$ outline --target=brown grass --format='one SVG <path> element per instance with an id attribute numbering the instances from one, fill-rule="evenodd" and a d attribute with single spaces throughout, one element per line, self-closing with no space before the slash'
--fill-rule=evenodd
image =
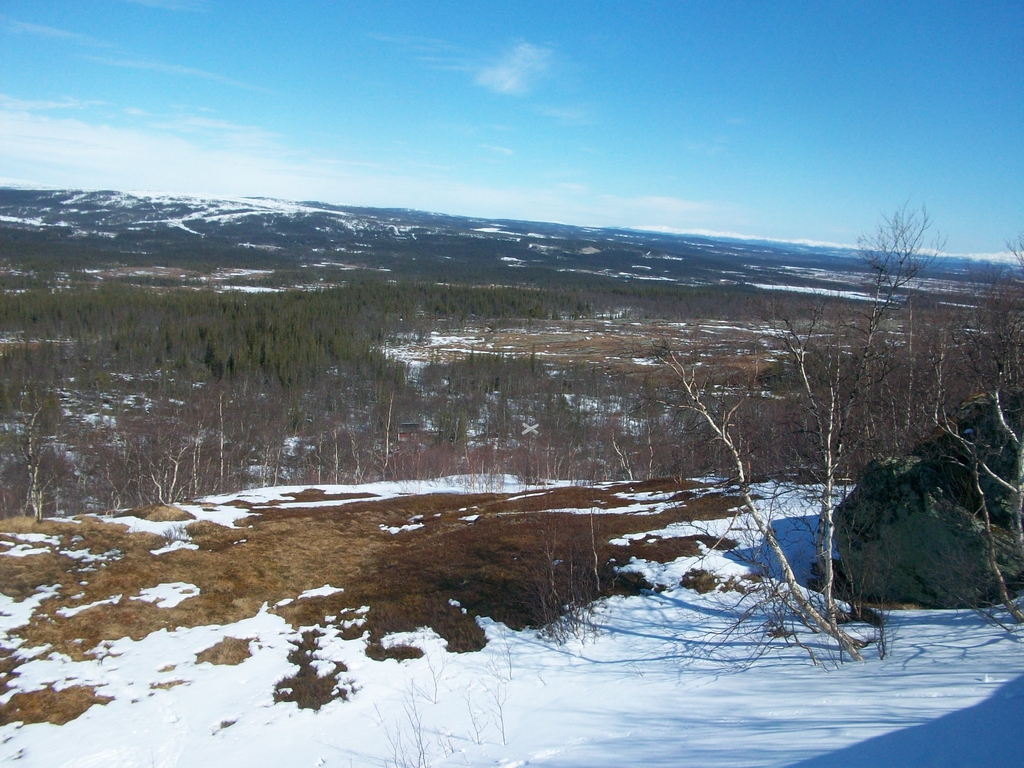
<path id="1" fill-rule="evenodd" d="M 700 543 L 709 549 L 728 550 L 736 547 L 737 543 L 732 540 L 703 535 L 668 538 L 649 537 L 639 541 L 635 540 L 631 541 L 627 551 L 629 555 L 644 559 L 663 563 L 670 562 L 680 557 L 693 557 L 702 553 Z"/>
<path id="2" fill-rule="evenodd" d="M 702 594 L 717 590 L 721 592 L 737 592 L 745 595 L 760 579 L 755 576 L 746 576 L 739 578 L 731 576 L 724 580 L 715 573 L 702 569 L 690 569 L 680 578 L 680 586 L 690 589 Z"/>
<path id="3" fill-rule="evenodd" d="M 697 592 L 703 594 L 713 591 L 718 587 L 720 580 L 718 576 L 712 572 L 700 568 L 688 570 L 681 578 L 680 585 L 683 587 Z"/>
<path id="4" fill-rule="evenodd" d="M 231 637 L 226 637 L 216 644 L 196 654 L 196 664 L 208 662 L 215 665 L 238 665 L 251 656 L 249 645 L 254 638 L 242 639 Z"/>
<path id="5" fill-rule="evenodd" d="M 132 515 L 154 522 L 173 522 L 195 520 L 195 516 L 188 512 L 176 507 L 156 504 L 130 511 Z"/>
<path id="6" fill-rule="evenodd" d="M 416 659 L 424 657 L 424 652 L 418 647 L 406 645 L 394 645 L 387 647 L 378 642 L 372 642 L 367 645 L 366 650 L 366 655 L 370 658 L 377 661 L 382 661 L 386 659 L 394 659 L 399 661 Z"/>
<path id="7" fill-rule="evenodd" d="M 467 329 L 467 334 L 481 338 L 481 343 L 472 345 L 476 351 L 524 357 L 534 353 L 551 362 L 594 365 L 606 369 L 635 372 L 651 377 L 666 376 L 665 370 L 638 365 L 634 359 L 649 353 L 655 346 L 664 345 L 677 349 L 690 347 L 696 341 L 713 352 L 720 352 L 721 360 L 730 360 L 738 356 L 738 350 L 748 346 L 759 330 L 755 324 L 747 328 L 734 321 L 727 323 L 707 321 L 701 325 L 681 326 L 677 323 L 645 319 L 639 323 L 630 318 L 613 320 L 593 320 L 549 321 L 535 324 L 529 329 Z M 447 361 L 465 358 L 469 353 L 464 342 L 451 345 L 412 346 L 410 350 L 417 359 Z"/>
<path id="8" fill-rule="evenodd" d="M 114 699 L 110 697 L 96 695 L 94 688 L 89 686 L 72 686 L 58 691 L 49 686 L 36 691 L 15 693 L 6 704 L 0 705 L 0 726 L 19 721 L 26 724 L 47 722 L 57 725 L 62 725 L 79 717 L 95 704 L 105 705 Z"/>
<path id="9" fill-rule="evenodd" d="M 294 674 L 283 679 L 275 685 L 274 702 L 294 702 L 301 708 L 318 710 L 325 704 L 336 699 L 346 699 L 349 694 L 348 689 L 338 681 L 338 675 L 347 670 L 344 664 L 336 663 L 333 673 L 320 677 L 312 663 L 314 654 L 318 648 L 318 639 L 324 635 L 315 629 L 303 632 L 299 643 L 293 643 L 293 649 L 287 657 L 289 662 L 298 666 L 299 670 Z"/>
<path id="10" fill-rule="evenodd" d="M 325 616 L 351 619 L 359 606 L 371 606 L 364 626 L 346 629 L 347 638 L 369 633 L 370 653 L 392 658 L 410 651 L 385 650 L 378 645 L 385 635 L 430 626 L 446 640 L 452 653 L 482 649 L 485 638 L 474 617 L 486 615 L 515 627 L 537 626 L 545 619 L 533 603 L 538 583 L 554 560 L 598 558 L 600 594 L 633 594 L 650 586 L 634 575 L 616 573 L 625 548 L 608 544 L 611 539 L 677 522 L 721 518 L 737 505 L 739 499 L 695 484 L 662 480 L 600 488 L 558 488 L 511 502 L 511 494 L 438 494 L 390 499 L 347 499 L 345 505 L 298 509 L 269 508 L 229 529 L 204 521 L 188 522 L 187 531 L 201 549 L 178 551 L 155 557 L 149 551 L 163 545 L 160 536 L 127 533 L 124 526 L 84 517 L 80 523 L 0 520 L 0 534 L 29 530 L 59 537 L 63 547 L 120 553 L 105 563 L 89 564 L 53 553 L 20 558 L 0 557 L 0 581 L 4 593 L 21 600 L 43 585 L 59 585 L 59 594 L 43 602 L 30 623 L 14 633 L 31 646 L 47 644 L 74 659 L 86 659 L 101 641 L 130 637 L 137 640 L 159 629 L 233 623 L 255 615 L 263 604 L 293 598 L 292 604 L 271 609 L 296 627 L 326 624 Z M 658 561 L 695 553 L 699 537 L 660 540 L 649 537 L 626 548 L 628 554 Z M 170 609 L 131 599 L 142 589 L 177 580 L 197 584 L 201 593 Z M 672 503 L 658 516 L 640 516 L 614 513 L 629 502 L 615 495 L 624 492 L 671 493 Z M 106 599 L 122 593 L 118 604 L 97 606 L 66 619 L 55 610 Z M 300 592 L 327 584 L 345 589 L 331 596 L 294 600 Z M 402 526 L 418 515 L 425 527 L 391 536 L 379 526 Z M 298 501 L 324 500 L 321 491 L 311 490 L 291 495 Z M 604 511 L 598 515 L 545 512 L 563 508 Z M 469 513 L 481 516 L 472 524 L 459 519 Z M 241 649 L 248 653 L 248 641 L 230 638 Z M 16 669 L 15 661 L 0 659 L 3 669 Z M 85 540 L 71 544 L 72 535 Z"/>

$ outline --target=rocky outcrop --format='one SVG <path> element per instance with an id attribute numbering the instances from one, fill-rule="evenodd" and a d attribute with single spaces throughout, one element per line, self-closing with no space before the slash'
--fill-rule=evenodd
<path id="1" fill-rule="evenodd" d="M 981 513 L 982 503 L 973 481 L 970 452 L 962 441 L 951 435 L 940 433 L 919 445 L 911 456 L 874 461 L 865 469 L 854 490 L 836 511 L 836 540 L 842 566 L 855 597 L 872 600 L 912 603 L 930 607 L 974 607 L 997 599 L 996 582 L 989 561 L 989 543 Z M 967 400 L 956 413 L 959 434 L 977 448 L 978 454 L 1001 477 L 1010 477 L 1016 456 L 1014 448 L 999 423 L 995 397 L 987 393 Z M 1012 585 L 1024 577 L 1024 562 L 1012 530 L 1011 495 L 995 482 L 983 477 L 981 485 L 993 525 L 993 540 L 999 569 Z M 999 402 L 1011 428 L 1020 433 L 1024 416 L 1024 390 L 1003 391 Z"/>

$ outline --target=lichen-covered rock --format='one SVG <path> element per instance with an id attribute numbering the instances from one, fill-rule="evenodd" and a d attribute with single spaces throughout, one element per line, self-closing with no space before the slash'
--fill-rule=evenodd
<path id="1" fill-rule="evenodd" d="M 981 514 L 981 498 L 973 485 L 969 455 L 955 438 L 941 434 L 919 445 L 912 456 L 874 461 L 864 470 L 856 487 L 836 511 L 836 542 L 844 570 L 855 596 L 871 600 L 914 603 L 930 607 L 974 607 L 996 599 L 995 579 L 989 564 L 988 543 Z M 995 472 L 1007 477 L 1014 460 L 1014 448 L 999 424 L 992 393 L 968 399 L 957 412 L 959 433 L 976 444 L 982 457 Z M 993 524 L 994 539 L 1000 570 L 1011 584 L 1019 581 L 1024 571 L 1024 563 L 1012 536 L 1008 493 L 995 483 L 982 481 L 982 487 Z M 1024 412 L 1024 391 L 1001 392 L 1000 401 L 1012 429 L 1019 430 Z"/>
<path id="2" fill-rule="evenodd" d="M 958 432 L 977 447 L 979 458 L 986 463 L 993 472 L 1004 478 L 1013 478 L 1016 453 L 1006 429 L 1001 426 L 998 415 L 1001 410 L 1008 427 L 1018 435 L 1024 434 L 1024 390 L 1017 388 L 1009 388 L 999 391 L 998 406 L 995 393 L 983 393 L 967 399 L 956 411 Z M 1010 494 L 987 475 L 981 474 L 981 484 L 993 522 L 998 525 L 1009 528 L 1011 524 Z"/>

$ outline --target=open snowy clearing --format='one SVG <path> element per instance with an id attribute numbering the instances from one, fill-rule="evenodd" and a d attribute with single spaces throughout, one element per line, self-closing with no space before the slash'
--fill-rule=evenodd
<path id="1" fill-rule="evenodd" d="M 736 498 L 710 485 L 529 489 L 510 485 L 483 495 L 463 478 L 427 485 L 395 484 L 267 489 L 207 499 L 181 509 L 195 520 L 155 521 L 136 514 L 114 519 L 123 526 L 86 519 L 0 534 L 0 583 L 11 596 L 0 596 L 0 707 L 35 693 L 43 703 L 63 706 L 62 691 L 85 701 L 82 714 L 62 725 L 12 720 L 0 728 L 0 760 L 40 766 L 365 766 L 548 765 L 552 766 L 951 765 L 1017 766 L 1022 762 L 1013 737 L 1024 711 L 1023 649 L 1017 637 L 967 612 L 903 611 L 890 615 L 891 652 L 885 659 L 816 669 L 803 649 L 779 644 L 762 656 L 740 634 L 716 644 L 715 633 L 728 627 L 744 596 L 719 590 L 698 594 L 678 582 L 693 567 L 740 578 L 747 571 L 732 544 L 753 545 L 743 518 L 730 522 Z M 403 605 L 402 597 L 377 585 L 411 561 L 417 574 L 428 566 L 422 550 L 456 570 L 478 565 L 464 554 L 517 524 L 523 540 L 553 520 L 560 525 L 594 525 L 624 570 L 641 573 L 660 590 L 606 597 L 595 610 L 595 630 L 560 645 L 533 629 L 513 630 L 484 613 L 488 597 L 453 585 L 439 630 L 383 631 L 382 605 Z M 788 546 L 801 547 L 804 508 L 795 497 L 780 505 L 778 522 L 794 532 Z M 309 681 L 328 680 L 332 695 L 311 709 L 293 701 Z M 330 535 L 341 536 L 333 559 L 318 549 L 304 571 L 295 553 Z M 448 652 L 467 641 L 458 617 L 487 634 L 483 650 Z M 393 583 L 408 598 L 429 594 L 412 578 Z M 154 554 L 160 536 L 197 545 Z M 358 559 L 343 564 L 344 547 L 362 542 Z"/>
<path id="2" fill-rule="evenodd" d="M 703 348 L 708 354 L 735 357 L 738 349 L 745 349 L 767 330 L 762 324 L 739 325 L 713 320 L 698 324 L 647 320 L 640 322 L 627 319 L 607 319 L 538 322 L 527 328 L 466 328 L 462 334 L 431 333 L 420 338 L 409 336 L 391 340 L 383 350 L 390 358 L 413 366 L 465 358 L 472 354 L 507 355 L 522 357 L 534 356 L 547 362 L 596 365 L 634 371 L 651 365 L 650 353 L 660 345 L 667 344 L 676 349 Z"/>

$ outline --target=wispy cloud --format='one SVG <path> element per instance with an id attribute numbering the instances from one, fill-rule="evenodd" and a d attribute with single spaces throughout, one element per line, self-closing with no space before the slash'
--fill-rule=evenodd
<path id="1" fill-rule="evenodd" d="M 473 66 L 471 54 L 467 49 L 438 38 L 371 33 L 366 35 L 371 39 L 388 45 L 414 58 L 420 63 L 430 68 L 451 71 L 477 71 L 478 67 Z"/>
<path id="2" fill-rule="evenodd" d="M 498 93 L 512 95 L 519 95 L 527 93 L 532 89 L 537 80 L 546 74 L 550 67 L 553 59 L 553 54 L 550 49 L 527 43 L 520 43 L 501 59 L 493 64 L 482 69 L 477 74 L 476 83 Z"/>
<path id="3" fill-rule="evenodd" d="M 200 69 L 164 63 L 157 61 L 126 59 L 115 59 L 106 57 L 86 56 L 90 60 L 108 66 L 157 72 L 171 75 L 195 77 L 242 89 L 267 93 L 267 89 L 247 83 L 215 73 Z"/>
<path id="4" fill-rule="evenodd" d="M 516 45 L 499 58 L 489 60 L 479 52 L 436 38 L 373 33 L 366 35 L 371 39 L 384 43 L 412 57 L 421 64 L 432 69 L 469 73 L 474 77 L 475 83 L 498 93 L 510 95 L 522 95 L 530 92 L 538 81 L 549 72 L 554 62 L 554 53 L 550 48 L 523 42 Z M 579 111 L 566 110 L 562 113 L 548 115 L 570 122 L 578 122 L 586 117 Z"/>
<path id="5" fill-rule="evenodd" d="M 505 147 L 486 144 L 479 144 L 481 148 L 489 150 L 493 152 L 507 156 L 510 156 L 514 154 L 513 150 Z"/>
<path id="6" fill-rule="evenodd" d="M 119 126 L 84 113 L 29 111 L 8 108 L 0 101 L 0 164 L 5 177 L 64 188 L 141 189 L 200 194 L 266 196 L 385 207 L 404 207 L 466 215 L 563 222 L 599 226 L 631 226 L 726 230 L 739 218 L 737 210 L 727 205 L 662 196 L 628 197 L 602 194 L 581 184 L 565 183 L 546 186 L 469 183 L 444 170 L 398 162 L 375 167 L 356 166 L 349 158 L 317 156 L 291 147 L 288 137 L 279 137 L 256 128 L 191 114 L 161 118 L 141 118 L 134 127 Z"/>
<path id="7" fill-rule="evenodd" d="M 200 0 L 123 0 L 124 2 L 148 7 L 174 11 L 204 11 L 208 9 L 209 4 Z"/>
<path id="8" fill-rule="evenodd" d="M 616 206 L 632 215 L 639 213 L 655 218 L 671 221 L 685 220 L 694 217 L 705 217 L 719 212 L 723 209 L 720 204 L 704 201 L 696 201 L 667 196 L 652 195 L 633 197 L 623 197 L 612 195 L 602 195 L 602 199 L 612 206 Z"/>
<path id="9" fill-rule="evenodd" d="M 189 134 L 211 139 L 216 143 L 225 142 L 236 148 L 246 148 L 252 150 L 279 147 L 277 143 L 281 136 L 258 127 L 230 122 L 225 120 L 185 113 L 156 119 L 148 123 L 151 128 L 182 134 Z"/>
<path id="10" fill-rule="evenodd" d="M 10 20 L 0 15 L 0 23 L 7 29 L 12 32 L 28 34 L 53 39 L 66 40 L 93 47 L 111 47 L 108 43 L 90 36 L 62 29 L 32 23 Z"/>
<path id="11" fill-rule="evenodd" d="M 62 109 L 82 109 L 105 104 L 105 102 L 94 100 L 85 101 L 67 97 L 59 101 L 49 100 L 25 100 L 13 98 L 0 93 L 0 108 L 21 111 L 32 111 Z"/>
<path id="12" fill-rule="evenodd" d="M 591 122 L 587 111 L 581 108 L 571 107 L 564 107 L 545 105 L 535 106 L 535 111 L 540 115 L 552 118 L 564 124 L 571 125 L 578 125 L 587 124 Z"/>

